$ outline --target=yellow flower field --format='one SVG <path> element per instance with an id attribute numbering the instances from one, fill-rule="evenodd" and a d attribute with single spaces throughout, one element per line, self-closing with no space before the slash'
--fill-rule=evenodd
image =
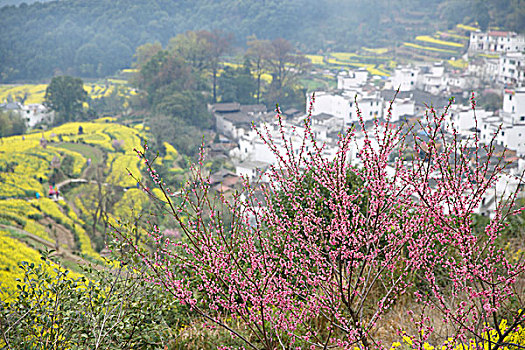
<path id="1" fill-rule="evenodd" d="M 462 24 L 459 24 L 455 27 L 462 29 L 466 31 L 479 31 L 480 29 L 476 27 L 471 26 Z"/>
<path id="2" fill-rule="evenodd" d="M 451 37 L 456 39 L 465 40 L 469 40 L 469 37 L 457 34 L 454 33 L 450 31 L 444 32 L 439 31 L 435 34 L 446 37 Z"/>
<path id="3" fill-rule="evenodd" d="M 373 48 L 361 47 L 362 50 L 373 53 L 378 55 L 382 55 L 387 53 L 390 50 L 387 48 Z"/>
<path id="4" fill-rule="evenodd" d="M 417 44 L 405 42 L 403 45 L 409 47 L 422 50 L 431 51 L 441 52 L 445 53 L 456 54 L 458 53 L 455 51 L 437 48 L 435 47 L 422 46 Z"/>
<path id="5" fill-rule="evenodd" d="M 39 104 L 43 103 L 47 84 L 31 84 L 7 85 L 0 85 L 0 103 L 6 102 L 9 96 L 16 101 L 21 101 L 25 96 L 26 98 L 23 104 Z M 128 81 L 116 79 L 108 79 L 107 84 L 99 83 L 85 83 L 84 87 L 90 98 L 99 98 L 110 95 L 118 85 L 120 87 L 119 91 L 121 96 L 128 96 L 135 95 L 136 91 L 132 88 L 126 85 Z"/>
<path id="6" fill-rule="evenodd" d="M 455 68 L 464 69 L 468 67 L 468 62 L 465 61 L 461 59 L 458 59 L 454 60 L 448 60 L 447 63 L 451 66 Z"/>
<path id="7" fill-rule="evenodd" d="M 306 58 L 309 59 L 312 64 L 318 65 L 322 65 L 324 62 L 324 57 L 321 55 L 305 55 Z"/>
<path id="8" fill-rule="evenodd" d="M 22 271 L 18 268 L 18 264 L 23 260 L 36 265 L 41 264 L 40 255 L 36 250 L 30 248 L 26 245 L 15 239 L 9 236 L 9 232 L 0 228 L 0 286 L 7 289 L 9 291 L 15 291 L 17 283 L 15 279 L 23 277 Z M 6 295 L 0 292 L 4 297 Z"/>
<path id="9" fill-rule="evenodd" d="M 438 45 L 453 47 L 459 48 L 463 48 L 464 46 L 465 45 L 459 43 L 442 40 L 438 39 L 425 35 L 421 36 L 417 36 L 415 41 L 420 41 Z"/>

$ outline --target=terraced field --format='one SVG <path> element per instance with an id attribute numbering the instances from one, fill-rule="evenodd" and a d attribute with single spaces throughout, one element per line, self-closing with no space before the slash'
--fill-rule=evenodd
<path id="1" fill-rule="evenodd" d="M 28 104 L 43 103 L 47 84 L 27 84 L 13 85 L 7 84 L 5 85 L 0 85 L 0 104 L 10 99 Z M 85 83 L 83 88 L 87 91 L 90 98 L 95 99 L 111 95 L 118 87 L 118 92 L 120 96 L 128 97 L 136 94 L 135 90 L 129 86 L 126 80 L 108 79 L 106 83 Z"/>
<path id="2" fill-rule="evenodd" d="M 331 52 L 323 55 L 315 54 L 306 55 L 312 65 L 321 69 L 366 68 L 371 75 L 383 77 L 391 75 L 395 67 L 400 63 L 408 63 L 415 60 L 420 61 L 432 61 L 443 60 L 449 64 L 452 68 L 459 69 L 465 69 L 469 63 L 460 58 L 468 48 L 469 32 L 477 30 L 479 28 L 461 24 L 447 31 L 439 31 L 432 35 L 415 35 L 413 40 L 399 44 L 396 48 L 373 48 L 363 47 L 357 52 Z M 334 78 L 326 78 L 329 80 Z"/>
<path id="3" fill-rule="evenodd" d="M 101 222 L 97 224 L 97 234 L 93 236 L 92 220 L 98 201 L 98 189 L 102 187 L 103 195 L 112 197 L 112 208 L 107 214 L 112 222 L 121 219 L 132 218 L 134 213 L 139 213 L 148 200 L 146 194 L 137 187 L 129 172 L 140 179 L 142 166 L 132 148 L 141 146 L 147 134 L 143 127 L 129 127 L 118 124 L 113 118 L 106 118 L 91 122 L 69 123 L 46 131 L 0 139 L 0 285 L 12 289 L 14 278 L 18 276 L 17 263 L 22 260 L 38 263 L 39 257 L 38 248 L 56 248 L 62 256 L 71 257 L 72 252 L 88 260 L 101 260 L 97 249 L 101 249 L 99 234 Z M 167 164 L 174 164 L 181 157 L 171 145 L 167 145 L 167 157 L 160 160 Z M 60 191 L 59 199 L 48 197 L 49 187 L 55 185 Z"/>

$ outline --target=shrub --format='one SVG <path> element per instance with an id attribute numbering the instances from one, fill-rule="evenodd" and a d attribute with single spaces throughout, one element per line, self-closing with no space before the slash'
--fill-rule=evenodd
<path id="1" fill-rule="evenodd" d="M 72 277 L 68 270 L 52 262 L 46 252 L 42 264 L 22 262 L 19 267 L 23 272 L 23 277 L 18 283 L 18 288 L 9 301 L 0 300 L 0 330 L 2 337 L 1 345 L 13 349 L 87 349 L 165 349 L 169 343 L 172 332 L 168 323 L 177 326 L 177 309 L 170 300 L 166 300 L 157 287 L 144 283 L 140 277 L 140 271 L 130 271 L 121 266 L 109 265 L 111 270 L 104 269 L 96 270 L 89 267 L 84 269 L 84 277 Z"/>

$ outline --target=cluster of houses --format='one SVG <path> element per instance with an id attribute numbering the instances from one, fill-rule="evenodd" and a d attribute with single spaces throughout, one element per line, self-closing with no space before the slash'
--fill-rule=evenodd
<path id="1" fill-rule="evenodd" d="M 390 111 L 390 121 L 396 124 L 420 119 L 430 104 L 439 110 L 447 105 L 451 96 L 460 96 L 463 103 L 454 103 L 449 110 L 447 122 L 455 126 L 460 136 L 467 138 L 476 133 L 482 143 L 494 145 L 496 154 L 502 154 L 504 148 L 508 149 L 505 160 L 511 162 L 506 175 L 502 176 L 496 187 L 496 191 L 488 193 L 478 212 L 489 216 L 498 197 L 523 185 L 517 178 L 525 169 L 525 63 L 524 59 L 525 45 L 524 36 L 507 32 L 471 33 L 469 49 L 464 58 L 469 62 L 468 68 L 462 69 L 451 67 L 442 62 L 413 64 L 396 68 L 391 77 L 381 86 L 373 83 L 374 79 L 366 69 L 346 70 L 337 73 L 337 89 L 328 91 L 316 91 L 311 117 L 311 127 L 317 141 L 324 145 L 323 151 L 326 158 L 334 157 L 337 150 L 338 133 L 353 125 L 357 125 L 360 117 L 366 123 L 386 118 Z M 274 112 L 269 112 L 261 105 L 244 106 L 236 103 L 210 105 L 222 144 L 229 145 L 221 150 L 235 164 L 235 173 L 229 171 L 227 183 L 231 185 L 233 176 L 269 181 L 266 170 L 277 161 L 275 155 L 252 127 L 253 124 L 266 136 L 271 137 L 274 147 L 284 154 L 288 151 L 286 141 L 297 153 L 303 141 L 304 121 L 308 111 L 284 110 L 281 129 Z M 503 107 L 495 112 L 477 108 L 475 117 L 469 99 L 471 91 L 491 89 L 500 93 Z M 350 162 L 359 165 L 358 151 L 354 150 L 349 153 Z M 356 136 L 357 145 L 364 141 L 364 136 L 357 131 Z M 306 101 L 307 110 L 313 95 L 307 94 Z M 498 137 L 493 137 L 499 129 Z M 307 142 L 306 149 L 312 145 Z M 279 133 L 284 130 L 284 137 Z"/>

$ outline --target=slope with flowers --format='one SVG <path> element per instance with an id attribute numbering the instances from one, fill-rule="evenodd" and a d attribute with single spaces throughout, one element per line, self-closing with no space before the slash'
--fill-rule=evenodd
<path id="1" fill-rule="evenodd" d="M 107 232 L 107 221 L 115 222 L 114 214 L 120 218 L 130 218 L 134 212 L 139 212 L 149 199 L 137 186 L 136 182 L 129 174 L 139 178 L 142 167 L 132 149 L 141 145 L 148 136 L 142 126 L 129 127 L 120 124 L 113 118 L 104 118 L 89 122 L 78 122 L 65 124 L 46 131 L 0 139 L 0 233 L 2 243 L 0 247 L 0 284 L 12 289 L 14 279 L 17 275 L 17 264 L 22 260 L 38 263 L 38 248 L 53 248 L 66 259 L 73 253 L 82 256 L 86 260 L 100 260 L 100 252 L 104 247 L 104 236 Z M 168 152 L 168 159 L 173 162 L 173 152 Z M 60 193 L 50 195 L 55 189 Z"/>

